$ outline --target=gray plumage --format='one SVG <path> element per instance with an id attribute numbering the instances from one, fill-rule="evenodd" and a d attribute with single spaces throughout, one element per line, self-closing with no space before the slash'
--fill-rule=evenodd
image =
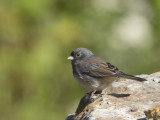
<path id="1" fill-rule="evenodd" d="M 89 50 L 85 48 L 78 48 L 74 50 L 73 50 L 69 59 L 73 62 L 71 62 L 72 64 L 73 74 L 76 80 L 84 87 L 95 91 L 102 90 L 112 83 L 114 81 L 120 78 L 126 78 L 139 81 L 146 81 L 145 79 L 141 78 L 126 74 L 121 71 L 116 67 L 107 62 L 101 58 L 96 56 Z"/>

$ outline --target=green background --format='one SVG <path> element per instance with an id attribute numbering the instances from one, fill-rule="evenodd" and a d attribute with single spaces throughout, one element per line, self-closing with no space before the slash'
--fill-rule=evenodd
<path id="1" fill-rule="evenodd" d="M 89 49 L 99 56 L 100 56 L 113 64 L 126 73 L 135 75 L 138 74 L 150 74 L 159 71 L 160 65 L 160 36 L 160 0 L 1 0 L 0 3 L 0 120 L 64 120 L 69 113 L 74 113 L 80 99 L 85 93 L 89 91 L 80 86 L 73 78 L 71 65 L 67 58 L 72 50 L 78 47 L 84 47 Z"/>

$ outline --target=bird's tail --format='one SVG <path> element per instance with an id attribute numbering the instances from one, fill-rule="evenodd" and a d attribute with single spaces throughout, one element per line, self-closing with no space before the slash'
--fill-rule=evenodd
<path id="1" fill-rule="evenodd" d="M 141 82 L 146 81 L 146 79 L 138 77 L 132 76 L 134 75 L 130 75 L 123 73 L 119 76 L 121 77 L 124 78 L 126 78 L 139 81 Z"/>

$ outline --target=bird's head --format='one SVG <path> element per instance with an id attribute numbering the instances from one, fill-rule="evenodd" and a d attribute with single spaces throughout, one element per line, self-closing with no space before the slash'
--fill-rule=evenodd
<path id="1" fill-rule="evenodd" d="M 73 50 L 70 55 L 67 59 L 73 61 L 79 61 L 84 60 L 94 55 L 91 51 L 85 48 L 78 48 L 74 50 Z"/>

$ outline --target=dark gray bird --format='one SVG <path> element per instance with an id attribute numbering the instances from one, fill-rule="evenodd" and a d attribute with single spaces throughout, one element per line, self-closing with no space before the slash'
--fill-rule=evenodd
<path id="1" fill-rule="evenodd" d="M 78 48 L 74 50 L 73 50 L 68 58 L 68 60 L 71 60 L 73 72 L 73 74 L 75 78 L 79 83 L 81 85 L 84 87 L 93 91 L 92 94 L 93 95 L 96 91 L 100 91 L 107 87 L 109 85 L 114 81 L 120 78 L 126 78 L 139 81 L 146 81 L 146 79 L 137 77 L 130 75 L 126 74 L 121 71 L 116 67 L 107 62 L 101 58 L 96 56 L 89 50 L 85 48 Z"/>

